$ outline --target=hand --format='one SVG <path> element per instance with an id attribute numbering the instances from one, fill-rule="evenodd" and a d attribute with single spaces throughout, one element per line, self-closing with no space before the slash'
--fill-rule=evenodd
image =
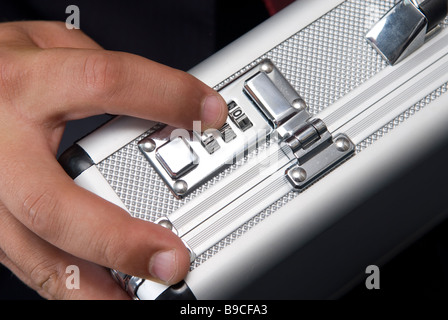
<path id="1" fill-rule="evenodd" d="M 163 227 L 133 218 L 123 210 L 77 186 L 65 173 L 54 158 L 67 121 L 104 113 L 134 116 L 162 122 L 178 127 L 191 128 L 194 120 L 202 120 L 203 127 L 219 127 L 225 122 L 227 111 L 224 100 L 213 90 L 192 76 L 134 55 L 104 50 L 79 30 L 67 30 L 64 23 L 44 22 L 0 23 L 0 261 L 28 285 L 44 297 L 54 299 L 124 299 L 128 297 L 111 277 L 107 268 L 117 269 L 125 273 L 170 284 L 177 283 L 185 277 L 189 267 L 189 253 L 178 237 Z M 66 266 L 77 265 L 80 271 L 80 290 L 66 289 Z"/>

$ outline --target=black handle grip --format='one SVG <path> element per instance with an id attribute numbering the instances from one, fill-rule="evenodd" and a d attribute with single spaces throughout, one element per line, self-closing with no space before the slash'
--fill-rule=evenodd
<path id="1" fill-rule="evenodd" d="M 432 29 L 441 22 L 443 21 L 448 14 L 448 0 L 425 0 L 419 4 L 419 8 L 428 19 L 428 31 Z"/>

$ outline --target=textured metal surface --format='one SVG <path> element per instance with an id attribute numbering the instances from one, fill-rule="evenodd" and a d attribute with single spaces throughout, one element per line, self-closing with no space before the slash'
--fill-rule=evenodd
<path id="1" fill-rule="evenodd" d="M 367 30 L 393 6 L 394 0 L 351 0 L 345 2 L 301 31 L 277 46 L 267 53 L 215 87 L 218 90 L 265 58 L 271 59 L 304 99 L 308 103 L 310 114 L 318 113 L 386 67 L 386 63 L 366 41 L 364 37 Z M 146 135 L 143 135 L 97 165 L 99 169 L 134 217 L 150 221 L 154 221 L 163 215 L 169 215 L 204 190 L 223 179 L 238 167 L 247 163 L 247 158 L 240 161 L 205 184 L 186 198 L 181 200 L 176 199 L 141 154 L 136 143 Z M 251 228 L 296 197 L 297 193 L 291 192 L 277 201 L 198 257 L 191 267 L 194 268 L 234 241 Z M 360 152 L 442 94 L 447 91 L 447 84 L 444 85 L 417 103 L 357 146 L 357 152 Z M 257 156 L 256 149 L 249 157 Z"/>

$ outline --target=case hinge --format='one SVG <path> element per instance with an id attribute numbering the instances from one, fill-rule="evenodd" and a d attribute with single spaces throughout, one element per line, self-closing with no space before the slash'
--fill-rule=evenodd
<path id="1" fill-rule="evenodd" d="M 302 189 L 355 153 L 355 144 L 344 134 L 333 137 L 322 120 L 311 116 L 304 101 L 277 68 L 268 59 L 260 63 L 260 71 L 245 82 L 244 91 L 252 100 L 267 119 L 277 134 L 281 143 L 287 145 L 297 161 L 294 165 L 288 168 L 285 173 L 288 180 L 296 190 Z"/>

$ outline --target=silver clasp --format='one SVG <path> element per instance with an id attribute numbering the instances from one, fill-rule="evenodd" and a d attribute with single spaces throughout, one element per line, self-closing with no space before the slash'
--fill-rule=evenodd
<path id="1" fill-rule="evenodd" d="M 286 176 L 295 189 L 303 189 L 323 174 L 340 163 L 355 152 L 355 145 L 347 136 L 342 134 L 333 139 L 324 122 L 320 119 L 311 117 L 309 113 L 305 102 L 279 71 L 268 59 L 261 63 L 260 71 L 245 82 L 244 91 L 256 105 L 277 132 L 280 142 L 287 145 L 297 160 L 296 164 L 286 170 Z"/>

